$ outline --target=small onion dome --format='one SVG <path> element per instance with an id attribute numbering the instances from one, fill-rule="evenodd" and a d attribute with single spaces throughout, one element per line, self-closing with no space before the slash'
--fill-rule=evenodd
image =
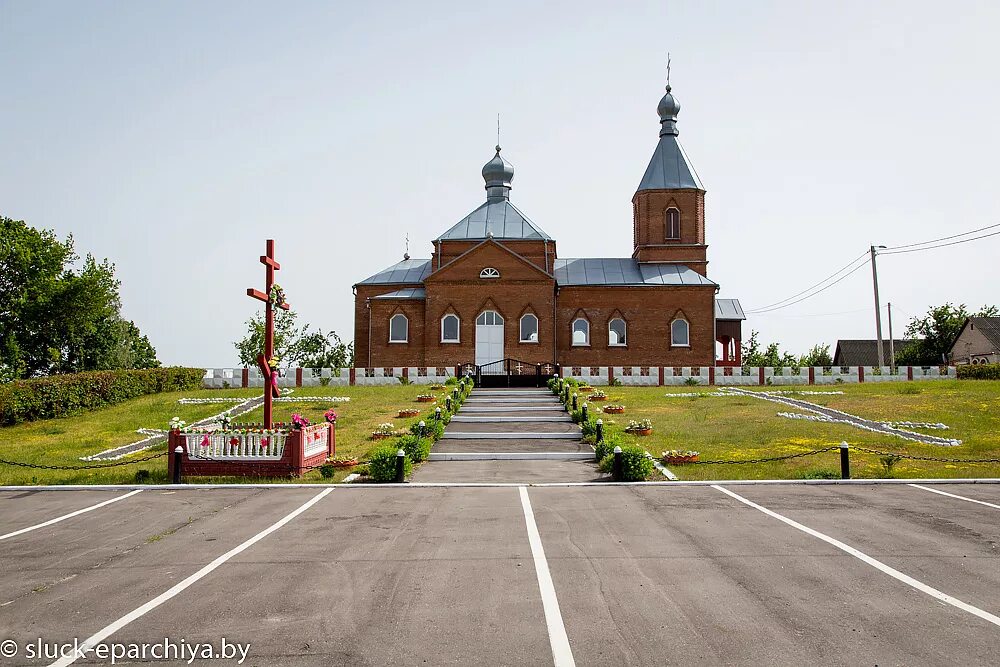
<path id="1" fill-rule="evenodd" d="M 513 166 L 500 156 L 501 147 L 497 144 L 495 156 L 482 168 L 482 175 L 486 183 L 486 188 L 499 187 L 510 188 L 514 173 Z"/>
<path id="2" fill-rule="evenodd" d="M 660 135 L 669 134 L 677 135 L 676 122 L 678 113 L 680 109 L 679 103 L 674 97 L 671 92 L 671 87 L 667 85 L 665 94 L 661 99 L 658 105 L 657 110 L 660 118 L 661 128 Z"/>

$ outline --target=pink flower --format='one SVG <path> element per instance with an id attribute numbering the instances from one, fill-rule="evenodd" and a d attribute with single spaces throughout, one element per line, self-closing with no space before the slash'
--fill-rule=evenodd
<path id="1" fill-rule="evenodd" d="M 330 409 L 324 413 L 324 417 L 328 423 L 335 423 L 337 419 L 337 413 L 332 409 Z"/>

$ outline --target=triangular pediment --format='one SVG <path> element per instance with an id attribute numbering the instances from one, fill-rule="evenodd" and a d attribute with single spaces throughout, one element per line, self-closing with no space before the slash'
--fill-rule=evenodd
<path id="1" fill-rule="evenodd" d="M 464 253 L 425 278 L 425 284 L 441 281 L 465 281 L 487 285 L 491 283 L 502 283 L 506 281 L 551 281 L 555 278 L 509 247 L 492 239 L 487 239 Z"/>

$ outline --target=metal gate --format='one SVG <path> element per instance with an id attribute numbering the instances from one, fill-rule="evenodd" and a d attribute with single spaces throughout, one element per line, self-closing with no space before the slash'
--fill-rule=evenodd
<path id="1" fill-rule="evenodd" d="M 541 363 L 527 362 L 515 359 L 507 358 L 490 363 L 476 366 L 476 385 L 480 387 L 543 387 L 552 375 L 559 372 L 559 366 L 551 363 Z"/>

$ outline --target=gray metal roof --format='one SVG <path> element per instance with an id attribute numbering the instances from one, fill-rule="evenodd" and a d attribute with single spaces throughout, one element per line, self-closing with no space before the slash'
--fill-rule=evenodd
<path id="1" fill-rule="evenodd" d="M 426 290 L 423 288 L 406 288 L 389 293 L 375 296 L 374 299 L 409 299 L 424 300 L 426 297 Z"/>
<path id="2" fill-rule="evenodd" d="M 552 240 L 549 236 L 506 199 L 485 202 L 438 238 L 438 240 L 477 240 L 486 239 L 491 232 L 494 239 L 536 240 Z"/>
<path id="3" fill-rule="evenodd" d="M 561 286 L 584 285 L 655 286 L 664 285 L 717 285 L 715 283 L 685 265 L 661 263 L 639 263 L 630 258 L 594 258 L 572 259 L 555 259 L 554 266 L 554 273 L 557 283 Z"/>
<path id="4" fill-rule="evenodd" d="M 404 260 L 379 272 L 361 281 L 356 284 L 421 284 L 426 276 L 431 272 L 431 259 L 405 259 Z"/>
<path id="5" fill-rule="evenodd" d="M 1000 350 L 1000 317 L 971 317 L 968 322 L 977 330 L 996 348 Z"/>
<path id="6" fill-rule="evenodd" d="M 737 299 L 715 299 L 715 318 L 718 320 L 745 320 L 746 317 L 740 303 Z"/>
<path id="7" fill-rule="evenodd" d="M 637 190 L 675 189 L 686 188 L 705 189 L 690 161 L 675 135 L 669 134 L 664 134 L 660 138 L 650 162 L 644 174 Z"/>

